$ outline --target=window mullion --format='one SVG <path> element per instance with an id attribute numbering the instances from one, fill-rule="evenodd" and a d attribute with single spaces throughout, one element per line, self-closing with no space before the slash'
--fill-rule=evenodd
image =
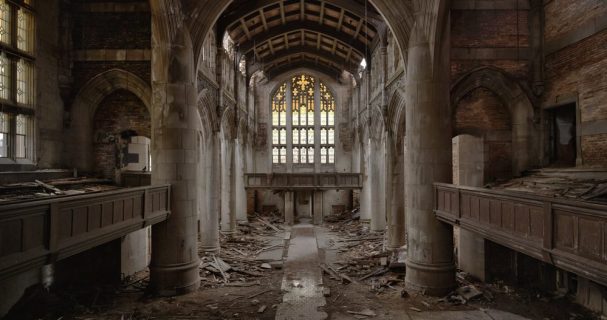
<path id="1" fill-rule="evenodd" d="M 292 141 L 293 137 L 292 114 L 292 86 L 291 81 L 287 81 L 286 94 L 286 140 L 287 162 L 287 171 L 292 173 L 293 159 L 293 145 Z"/>
<path id="2" fill-rule="evenodd" d="M 322 162 L 321 160 L 320 143 L 320 126 L 321 122 L 320 111 L 320 79 L 315 80 L 315 84 L 314 105 L 315 103 L 314 112 L 314 145 L 315 153 L 314 157 L 315 167 L 315 171 L 320 171 L 320 167 Z"/>

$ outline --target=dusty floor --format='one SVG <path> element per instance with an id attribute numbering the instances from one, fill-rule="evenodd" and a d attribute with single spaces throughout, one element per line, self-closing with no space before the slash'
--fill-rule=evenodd
<path id="1" fill-rule="evenodd" d="M 126 285 L 119 287 L 99 287 L 34 295 L 18 314 L 14 314 L 6 319 L 98 320 L 105 319 L 125 320 L 130 319 L 405 319 L 409 320 L 434 319 L 472 319 L 487 320 L 510 319 L 595 319 L 593 315 L 564 298 L 554 299 L 548 294 L 496 284 L 474 283 L 484 294 L 463 304 L 451 299 L 432 298 L 408 293 L 403 289 L 404 270 L 381 272 L 362 280 L 365 276 L 378 270 L 387 270 L 388 254 L 382 252 L 382 234 L 370 235 L 362 232 L 360 225 L 354 221 L 335 223 L 315 227 L 303 221 L 294 227 L 279 227 L 275 220 L 272 228 L 260 222 L 248 227 L 241 227 L 241 234 L 232 238 L 222 237 L 222 252 L 217 258 L 233 268 L 223 273 L 216 269 L 215 258 L 207 256 L 201 265 L 201 288 L 197 292 L 173 298 L 154 297 L 146 294 L 147 272 L 140 273 Z"/>

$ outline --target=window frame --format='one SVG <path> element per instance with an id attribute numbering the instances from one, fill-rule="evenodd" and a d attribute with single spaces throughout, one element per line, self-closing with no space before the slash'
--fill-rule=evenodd
<path id="1" fill-rule="evenodd" d="M 269 161 L 274 169 L 278 169 L 284 166 L 300 168 L 317 167 L 327 169 L 334 168 L 337 160 L 335 155 L 336 145 L 336 121 L 337 101 L 335 93 L 317 76 L 307 73 L 298 73 L 281 82 L 271 94 L 270 99 L 270 121 L 272 125 L 269 133 L 271 144 Z M 284 87 L 286 103 L 286 126 L 280 127 L 286 130 L 287 144 L 274 144 L 277 138 L 275 134 L 277 128 L 275 119 L 274 104 L 276 94 Z M 299 105 L 300 108 L 306 108 L 305 124 L 301 123 L 302 116 L 294 116 L 294 114 L 303 114 L 295 111 L 298 106 L 293 103 L 300 97 L 293 88 L 297 80 L 303 76 L 312 80 L 314 91 L 313 97 L 308 94 L 303 100 L 305 105 Z M 325 93 L 331 97 L 324 100 L 332 102 L 326 114 L 327 121 L 321 123 L 322 106 L 323 102 L 321 95 Z M 276 161 L 277 148 L 283 148 L 287 151 L 286 162 Z M 301 138 L 302 133 L 307 137 L 303 141 Z M 313 109 L 310 113 L 310 101 L 313 105 Z M 333 141 L 327 141 L 330 135 Z M 325 134 L 325 139 L 322 139 L 321 134 Z M 304 156 L 306 161 L 301 161 Z"/>
<path id="2" fill-rule="evenodd" d="M 0 111 L 8 116 L 8 149 L 5 157 L 0 157 L 0 165 L 17 164 L 34 164 L 35 158 L 35 145 L 36 91 L 36 61 L 35 57 L 36 45 L 36 13 L 33 8 L 33 0 L 0 0 L 0 2 L 9 8 L 8 38 L 6 42 L 0 40 L 0 53 L 8 62 L 7 71 L 8 75 L 4 76 L 7 81 L 8 92 L 4 97 L 0 97 Z M 24 119 L 24 130 L 18 133 L 17 122 L 20 117 Z M 28 19 L 23 30 L 19 18 L 23 13 Z M 19 37 L 23 37 L 22 30 L 26 31 L 25 37 L 26 45 L 22 45 Z M 22 148 L 17 145 L 19 141 Z"/>

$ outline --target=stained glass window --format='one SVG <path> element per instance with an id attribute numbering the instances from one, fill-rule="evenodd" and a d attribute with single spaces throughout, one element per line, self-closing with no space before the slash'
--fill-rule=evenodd
<path id="1" fill-rule="evenodd" d="M 292 151 L 292 163 L 297 164 L 314 164 L 316 155 L 319 155 L 322 164 L 334 164 L 334 124 L 335 100 L 329 89 L 321 82 L 309 75 L 302 74 L 294 77 L 289 81 L 281 85 L 272 98 L 272 163 L 277 164 L 287 163 L 286 152 L 288 145 Z M 286 122 L 290 122 L 291 138 L 287 141 Z M 317 142 L 320 142 L 321 149 L 317 149 Z M 285 98 L 290 93 L 290 100 Z M 321 120 L 320 124 L 316 123 L 317 119 Z M 283 150 L 286 156 L 283 157 Z M 316 104 L 320 101 L 320 105 Z"/>
<path id="2" fill-rule="evenodd" d="M 11 62 L 4 53 L 0 53 L 0 98 L 6 100 L 10 99 L 11 81 Z"/>
<path id="3" fill-rule="evenodd" d="M 31 64 L 21 59 L 17 64 L 17 102 L 21 104 L 30 105 L 33 99 L 32 97 L 33 91 L 33 72 Z"/>
<path id="4" fill-rule="evenodd" d="M 7 0 L 0 0 L 0 42 L 4 43 L 9 44 L 11 39 L 10 32 L 11 26 L 11 12 L 10 7 L 6 1 Z"/>
<path id="5" fill-rule="evenodd" d="M 15 158 L 26 158 L 27 154 L 26 152 L 27 148 L 27 141 L 28 121 L 28 117 L 24 115 L 17 115 L 16 120 L 16 129 L 15 152 Z"/>
<path id="6" fill-rule="evenodd" d="M 33 50 L 33 38 L 34 20 L 32 14 L 28 12 L 24 9 L 19 9 L 17 16 L 17 45 L 18 49 L 31 53 Z"/>
<path id="7" fill-rule="evenodd" d="M 335 120 L 335 100 L 330 90 L 322 83 L 320 83 L 320 114 L 321 122 L 320 120 L 321 127 L 320 131 L 321 139 L 321 163 L 326 164 L 330 164 L 334 163 L 334 148 L 335 140 L 334 136 L 335 128 L 334 130 Z M 323 154 L 322 150 L 325 150 Z"/>
<path id="8" fill-rule="evenodd" d="M 286 147 L 287 141 L 286 118 L 286 91 L 287 85 L 285 84 L 281 85 L 274 95 L 272 102 L 272 138 L 273 150 L 272 161 L 277 164 L 286 163 Z"/>
<path id="9" fill-rule="evenodd" d="M 9 128 L 10 124 L 9 119 L 9 115 L 6 113 L 0 112 L 0 157 L 8 157 L 9 137 Z"/>

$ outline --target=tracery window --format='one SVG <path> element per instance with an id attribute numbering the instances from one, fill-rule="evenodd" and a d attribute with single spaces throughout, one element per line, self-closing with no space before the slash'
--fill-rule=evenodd
<path id="1" fill-rule="evenodd" d="M 286 83 L 281 85 L 275 94 L 272 101 L 272 116 L 273 114 L 272 141 L 273 148 L 272 155 L 273 163 L 279 164 L 287 162 L 286 156 L 287 140 L 286 111 Z"/>
<path id="2" fill-rule="evenodd" d="M 273 149 L 272 163 L 277 164 L 285 164 L 290 158 L 293 164 L 313 164 L 317 162 L 324 164 L 335 164 L 335 140 L 334 136 L 335 128 L 335 98 L 327 86 L 315 78 L 305 74 L 301 74 L 292 78 L 280 86 L 272 99 L 272 117 L 273 127 L 272 131 Z M 291 150 L 291 157 L 287 157 L 287 150 Z M 282 125 L 288 122 L 291 126 Z M 287 139 L 288 134 L 291 138 Z"/>
<path id="3" fill-rule="evenodd" d="M 7 158 L 15 161 L 21 159 L 34 160 L 33 131 L 33 120 L 35 116 L 35 59 L 34 55 L 35 49 L 35 17 L 32 8 L 33 0 L 14 1 L 0 0 L 0 128 L 0 158 Z"/>

